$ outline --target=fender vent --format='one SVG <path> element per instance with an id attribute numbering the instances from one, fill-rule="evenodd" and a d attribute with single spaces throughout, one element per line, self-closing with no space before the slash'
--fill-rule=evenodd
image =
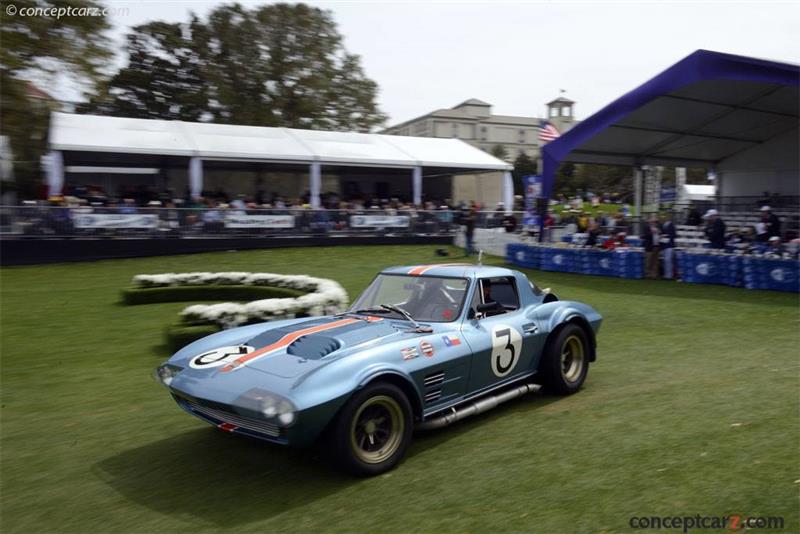
<path id="1" fill-rule="evenodd" d="M 441 389 L 437 389 L 427 393 L 424 398 L 425 404 L 429 404 L 436 401 L 440 399 L 442 395 Z"/>
<path id="2" fill-rule="evenodd" d="M 433 387 L 440 385 L 444 380 L 444 372 L 440 371 L 426 376 L 423 383 L 426 388 Z"/>
<path id="3" fill-rule="evenodd" d="M 286 353 L 302 358 L 313 360 L 320 359 L 329 354 L 339 349 L 341 344 L 335 339 L 330 337 L 318 335 L 310 335 L 301 337 L 289 345 Z"/>

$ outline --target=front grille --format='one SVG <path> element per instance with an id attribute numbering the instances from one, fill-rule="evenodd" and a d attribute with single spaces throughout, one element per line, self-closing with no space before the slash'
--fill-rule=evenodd
<path id="1" fill-rule="evenodd" d="M 226 423 L 234 425 L 241 428 L 272 437 L 280 437 L 280 429 L 277 425 L 261 420 L 247 418 L 225 411 L 200 405 L 194 402 L 184 399 L 179 400 L 193 412 L 202 416 Z"/>

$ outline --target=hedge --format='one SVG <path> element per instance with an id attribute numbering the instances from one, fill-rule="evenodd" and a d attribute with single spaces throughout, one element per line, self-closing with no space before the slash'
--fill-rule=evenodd
<path id="1" fill-rule="evenodd" d="M 210 285 L 208 286 L 178 286 L 147 288 L 130 288 L 122 290 L 122 300 L 124 304 L 133 305 L 173 302 L 198 301 L 250 301 L 273 298 L 297 298 L 305 293 L 296 290 L 269 286 L 219 285 Z"/>

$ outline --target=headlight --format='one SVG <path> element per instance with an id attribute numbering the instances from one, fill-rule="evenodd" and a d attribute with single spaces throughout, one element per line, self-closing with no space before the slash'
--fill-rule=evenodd
<path id="1" fill-rule="evenodd" d="M 253 389 L 241 396 L 235 403 L 236 407 L 243 411 L 244 414 L 255 413 L 259 417 L 269 421 L 282 427 L 287 427 L 291 425 L 295 422 L 297 409 L 291 401 L 279 395 L 259 389 Z"/>
<path id="2" fill-rule="evenodd" d="M 154 379 L 161 384 L 168 387 L 177 375 L 183 368 L 170 364 L 163 364 L 154 371 Z"/>

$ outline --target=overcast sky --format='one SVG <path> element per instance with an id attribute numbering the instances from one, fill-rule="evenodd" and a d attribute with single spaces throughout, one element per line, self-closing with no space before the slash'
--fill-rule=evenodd
<path id="1" fill-rule="evenodd" d="M 308 1 L 333 12 L 348 51 L 361 55 L 367 75 L 380 85 L 379 105 L 390 117 L 390 125 L 475 97 L 493 104 L 495 114 L 543 116 L 545 103 L 559 95 L 559 89 L 565 89 L 568 97 L 577 102 L 576 113 L 581 120 L 698 48 L 800 63 L 800 2 L 644 2 L 354 2 Z M 114 7 L 127 7 L 127 14 L 113 15 L 114 37 L 120 44 L 128 27 L 152 20 L 186 21 L 190 10 L 202 16 L 221 1 L 143 1 L 133 2 L 105 2 Z M 268 3 L 243 1 L 246 6 Z"/>

